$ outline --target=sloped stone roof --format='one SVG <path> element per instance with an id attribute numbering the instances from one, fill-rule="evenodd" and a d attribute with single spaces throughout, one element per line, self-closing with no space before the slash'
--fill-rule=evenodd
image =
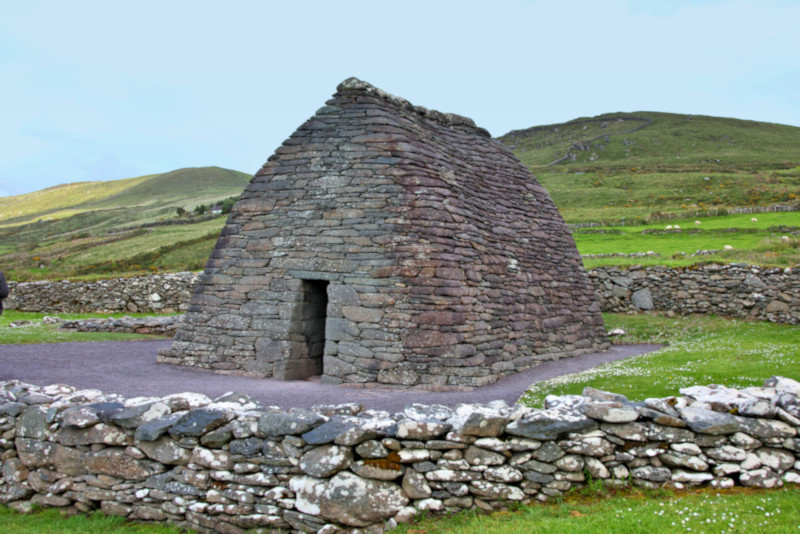
<path id="1" fill-rule="evenodd" d="M 339 85 L 336 95 L 278 148 L 252 180 L 231 212 L 172 349 L 163 353 L 160 361 L 283 378 L 299 377 L 318 368 L 326 382 L 375 383 L 430 387 L 479 386 L 547 359 L 570 356 L 605 346 L 605 336 L 594 294 L 569 231 L 546 191 L 508 149 L 466 118 L 413 105 L 352 77 Z M 324 339 L 316 338 L 315 330 L 324 329 Z M 315 351 L 324 343 L 324 357 Z"/>

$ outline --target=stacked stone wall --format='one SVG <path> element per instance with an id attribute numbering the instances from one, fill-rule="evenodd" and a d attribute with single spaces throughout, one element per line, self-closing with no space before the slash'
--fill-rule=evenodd
<path id="1" fill-rule="evenodd" d="M 597 297 L 603 312 L 631 312 L 652 310 L 676 313 L 682 315 L 709 313 L 739 318 L 765 320 L 779 323 L 800 324 L 800 269 L 763 268 L 741 264 L 723 265 L 699 265 L 681 268 L 673 268 L 658 266 L 645 268 L 637 267 L 627 269 L 608 267 L 593 269 L 589 275 L 594 284 Z"/>
<path id="2" fill-rule="evenodd" d="M 699 265 L 681 268 L 656 267 L 632 268 L 599 267 L 588 272 L 599 304 L 604 312 L 638 312 L 651 310 L 681 314 L 709 313 L 740 318 L 755 319 L 788 324 L 800 324 L 800 269 L 767 269 L 751 265 L 734 264 L 730 265 Z M 163 311 L 186 310 L 199 274 L 186 273 L 115 279 L 92 282 L 52 282 L 10 283 L 11 295 L 3 304 L 9 309 L 45 313 L 119 311 Z M 333 318 L 328 326 L 344 337 L 347 325 Z M 367 314 L 367 310 L 349 308 L 340 310 L 342 315 Z M 374 318 L 378 320 L 379 310 L 373 310 Z M 101 329 L 98 323 L 92 329 Z"/>
<path id="3" fill-rule="evenodd" d="M 367 528 L 374 532 L 409 520 L 418 512 L 449 513 L 465 509 L 500 510 L 512 502 L 544 501 L 597 479 L 609 485 L 747 487 L 772 488 L 800 481 L 800 382 L 774 376 L 762 386 L 738 390 L 717 386 L 683 388 L 680 396 L 632 402 L 621 395 L 588 388 L 579 396 L 548 397 L 543 410 L 496 402 L 485 405 L 431 406 L 414 404 L 395 414 L 370 410 L 354 404 L 287 410 L 260 406 L 246 395 L 230 393 L 213 401 L 202 395 L 185 393 L 159 398 L 126 398 L 62 385 L 39 387 L 17 382 L 0 383 L 0 501 L 25 511 L 35 504 L 85 512 L 95 510 L 139 520 L 164 521 L 206 532 L 238 533 L 253 527 L 329 533 L 348 528 Z"/>
<path id="4" fill-rule="evenodd" d="M 3 304 L 6 309 L 50 314 L 63 313 L 105 312 L 140 313 L 154 312 L 165 313 L 173 313 L 187 310 L 199 273 L 182 272 L 149 275 L 125 278 L 114 278 L 90 281 L 63 281 L 9 282 L 10 296 Z"/>

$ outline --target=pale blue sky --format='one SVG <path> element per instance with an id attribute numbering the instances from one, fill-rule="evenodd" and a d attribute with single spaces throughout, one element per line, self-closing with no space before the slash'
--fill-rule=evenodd
<path id="1" fill-rule="evenodd" d="M 370 1 L 142 0 L 122 2 L 80 0 L 0 1 L 0 196 L 15 195 L 67 182 L 126 178 L 192 166 L 216 165 L 253 174 L 273 151 L 329 98 L 340 81 L 354 75 L 418 105 L 469 116 L 496 136 L 516 129 L 616 111 L 659 111 L 734 117 L 800 126 L 800 0 L 552 0 Z"/>

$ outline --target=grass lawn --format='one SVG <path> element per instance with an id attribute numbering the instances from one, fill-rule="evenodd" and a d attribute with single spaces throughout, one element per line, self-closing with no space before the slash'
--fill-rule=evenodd
<path id="1" fill-rule="evenodd" d="M 427 519 L 411 525 L 404 525 L 396 532 L 406 534 L 443 534 L 448 533 L 471 534 L 549 534 L 572 533 L 577 534 L 602 533 L 629 534 L 652 533 L 735 533 L 746 534 L 759 532 L 786 533 L 800 531 L 800 488 L 794 487 L 773 491 L 736 489 L 724 491 L 705 490 L 675 494 L 667 491 L 647 492 L 631 489 L 606 494 L 602 488 L 593 492 L 577 491 L 552 504 L 523 506 L 513 511 L 496 513 L 489 515 L 472 512 L 463 512 L 447 518 Z"/>
<path id="2" fill-rule="evenodd" d="M 676 317 L 654 314 L 627 315 L 623 314 L 604 314 L 606 329 L 622 328 L 628 332 L 625 342 L 669 343 L 668 347 L 652 353 L 603 365 L 577 374 L 569 375 L 534 384 L 519 401 L 530 406 L 540 406 L 546 395 L 579 394 L 587 386 L 622 393 L 632 400 L 677 395 L 680 387 L 715 383 L 731 387 L 762 386 L 764 380 L 773 375 L 781 375 L 800 380 L 800 327 L 787 325 L 731 319 L 707 315 Z"/>
<path id="3" fill-rule="evenodd" d="M 767 266 L 790 267 L 800 263 L 800 238 L 787 230 L 793 228 L 796 233 L 800 225 L 800 212 L 756 214 L 754 222 L 751 215 L 731 215 L 693 219 L 681 219 L 665 223 L 600 229 L 610 233 L 599 233 L 597 229 L 573 229 L 573 236 L 580 253 L 585 255 L 617 253 L 656 252 L 660 257 L 642 258 L 584 258 L 584 264 L 588 268 L 604 265 L 658 265 L 683 266 L 695 263 L 715 261 L 722 263 L 741 262 Z M 687 256 L 699 250 L 717 250 L 722 251 L 711 256 Z M 666 225 L 680 226 L 680 232 L 667 232 Z M 788 241 L 780 240 L 784 235 L 788 237 Z M 733 250 L 723 250 L 728 244 Z"/>
<path id="4" fill-rule="evenodd" d="M 0 528 L 4 534 L 38 534 L 42 533 L 77 534 L 89 533 L 98 534 L 112 533 L 131 534 L 177 534 L 187 531 L 174 527 L 157 524 L 151 524 L 126 522 L 123 518 L 99 513 L 88 515 L 63 516 L 58 509 L 39 510 L 33 513 L 25 514 L 17 513 L 4 506 L 0 506 Z"/>
<path id="5" fill-rule="evenodd" d="M 137 334 L 102 332 L 80 332 L 60 331 L 57 324 L 43 324 L 41 320 L 48 314 L 5 310 L 0 317 L 0 344 L 58 343 L 63 342 L 96 341 L 111 341 L 158 338 L 160 336 Z M 91 318 L 121 317 L 125 315 L 133 317 L 143 317 L 155 314 L 138 314 L 130 313 L 104 314 L 94 313 L 88 314 L 60 313 L 51 315 L 66 319 L 73 320 Z M 12 328 L 8 324 L 16 321 L 30 321 L 35 324 Z"/>

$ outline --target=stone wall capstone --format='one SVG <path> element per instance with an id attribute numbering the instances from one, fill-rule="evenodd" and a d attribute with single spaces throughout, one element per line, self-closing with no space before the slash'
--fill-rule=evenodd
<path id="1" fill-rule="evenodd" d="M 40 387 L 15 381 L 0 383 L 0 501 L 23 512 L 37 505 L 87 512 L 98 510 L 132 519 L 167 522 L 205 532 L 236 533 L 255 528 L 327 533 L 356 528 L 377 532 L 409 520 L 419 512 L 448 513 L 466 509 L 501 510 L 510 502 L 545 501 L 595 479 L 609 485 L 633 484 L 650 488 L 699 486 L 772 488 L 800 481 L 800 382 L 773 376 L 761 387 L 734 389 L 716 385 L 682 388 L 681 395 L 633 402 L 618 394 L 587 388 L 581 394 L 547 398 L 543 410 L 496 401 L 485 405 L 463 404 L 453 407 L 412 404 L 395 415 L 348 404 L 285 410 L 261 406 L 245 394 L 229 393 L 213 400 L 201 394 L 181 393 L 159 398 L 130 398 L 62 385 Z"/>

